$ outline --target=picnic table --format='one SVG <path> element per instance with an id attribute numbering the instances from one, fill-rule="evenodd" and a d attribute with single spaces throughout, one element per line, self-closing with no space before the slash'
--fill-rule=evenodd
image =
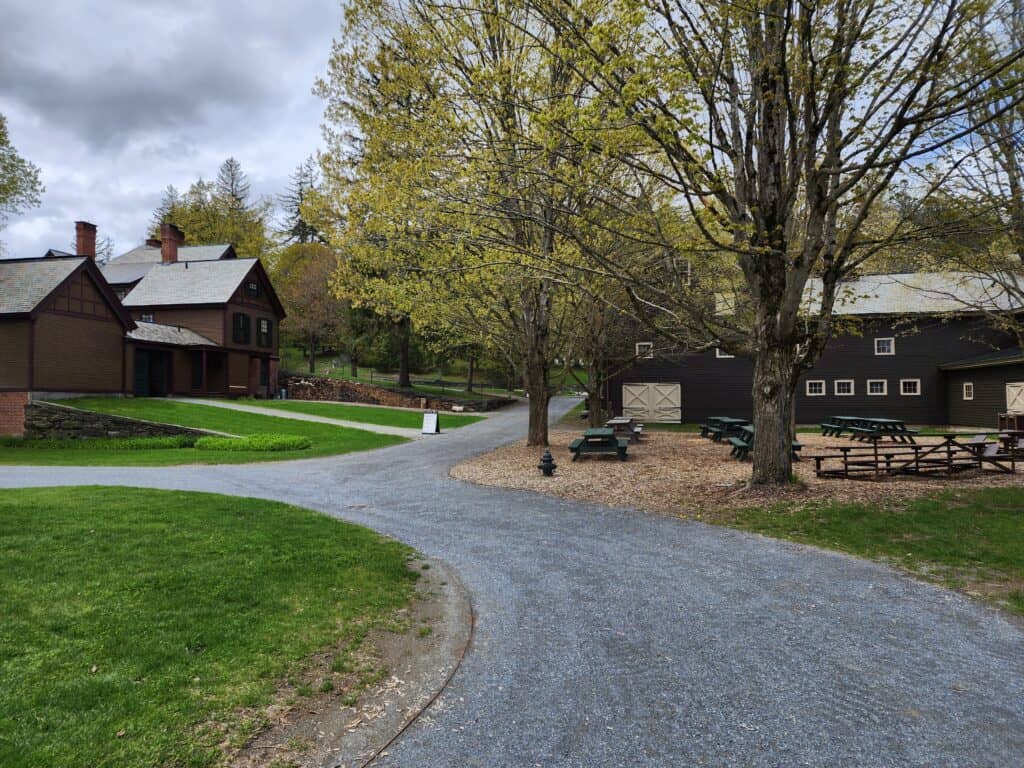
<path id="1" fill-rule="evenodd" d="M 876 440 L 887 437 L 894 442 L 914 444 L 917 430 L 909 429 L 904 420 L 885 418 L 854 416 L 832 416 L 829 421 L 821 424 L 822 434 L 826 436 L 840 437 L 844 431 L 849 431 L 851 440 Z"/>
<path id="2" fill-rule="evenodd" d="M 746 419 L 723 416 L 713 416 L 707 418 L 707 423 L 701 426 L 701 436 L 708 437 L 714 441 L 719 443 L 723 438 L 728 438 L 738 436 L 742 427 L 750 424 L 750 421 Z"/>
<path id="3" fill-rule="evenodd" d="M 752 425 L 747 424 L 739 427 L 739 434 L 728 438 L 728 442 L 732 445 L 731 455 L 737 459 L 742 461 L 748 456 L 754 445 L 755 429 Z M 791 455 L 794 461 L 800 461 L 799 451 L 804 447 L 800 442 L 793 441 L 791 447 Z"/>
<path id="4" fill-rule="evenodd" d="M 572 441 L 568 449 L 573 455 L 572 461 L 576 461 L 581 455 L 592 453 L 615 453 L 621 461 L 626 461 L 629 439 L 617 437 L 614 428 L 593 428 L 585 430 L 583 436 Z"/>
<path id="5" fill-rule="evenodd" d="M 637 424 L 633 418 L 624 416 L 620 416 L 610 419 L 605 422 L 605 426 L 614 430 L 617 436 L 621 436 L 626 438 L 633 442 L 638 442 L 642 436 L 643 424 Z"/>
<path id="6" fill-rule="evenodd" d="M 1024 430 L 1003 430 L 997 436 L 1003 453 L 1011 453 L 1024 451 Z"/>

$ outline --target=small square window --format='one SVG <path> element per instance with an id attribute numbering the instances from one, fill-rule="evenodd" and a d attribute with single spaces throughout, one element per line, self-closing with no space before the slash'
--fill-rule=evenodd
<path id="1" fill-rule="evenodd" d="M 140 316 L 140 321 L 150 323 L 154 322 L 154 313 L 142 313 Z"/>
<path id="2" fill-rule="evenodd" d="M 805 386 L 806 396 L 811 397 L 822 396 L 826 395 L 825 380 L 807 380 Z"/>
<path id="3" fill-rule="evenodd" d="M 855 389 L 854 380 L 834 380 L 834 394 L 837 396 L 853 396 L 855 393 Z"/>
<path id="4" fill-rule="evenodd" d="M 716 347 L 716 358 L 721 359 L 731 359 L 735 357 L 735 356 L 726 352 L 720 348 Z"/>
<path id="5" fill-rule="evenodd" d="M 874 338 L 874 354 L 877 356 L 893 356 L 895 353 L 895 341 L 893 337 L 886 337 L 882 338 Z"/>
<path id="6" fill-rule="evenodd" d="M 974 400 L 974 384 L 971 382 L 963 382 L 962 392 L 963 400 Z"/>
<path id="7" fill-rule="evenodd" d="M 867 380 L 867 394 L 870 396 L 887 396 L 887 380 L 884 379 L 880 380 Z"/>
<path id="8" fill-rule="evenodd" d="M 635 354 L 638 359 L 654 359 L 654 342 L 637 342 L 635 345 Z"/>
<path id="9" fill-rule="evenodd" d="M 900 379 L 900 394 L 904 396 L 919 396 L 921 393 L 921 383 L 920 379 Z"/>
<path id="10" fill-rule="evenodd" d="M 251 297 L 260 297 L 260 284 L 256 281 L 248 281 L 246 284 L 246 294 Z"/>

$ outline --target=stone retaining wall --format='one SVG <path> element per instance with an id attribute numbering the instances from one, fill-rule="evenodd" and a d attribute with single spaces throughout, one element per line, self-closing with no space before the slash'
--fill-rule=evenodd
<path id="1" fill-rule="evenodd" d="M 282 379 L 290 399 L 301 400 L 350 402 L 388 406 L 436 410 L 452 410 L 453 406 L 459 406 L 468 413 L 494 410 L 514 402 L 508 398 L 489 398 L 481 400 L 466 400 L 433 395 L 423 395 L 345 380 L 314 376 L 284 375 Z"/>
<path id="2" fill-rule="evenodd" d="M 170 436 L 188 434 L 203 435 L 210 434 L 205 431 L 125 417 L 93 412 L 47 402 L 34 401 L 25 406 L 24 435 L 25 439 L 70 439 L 108 437 Z"/>

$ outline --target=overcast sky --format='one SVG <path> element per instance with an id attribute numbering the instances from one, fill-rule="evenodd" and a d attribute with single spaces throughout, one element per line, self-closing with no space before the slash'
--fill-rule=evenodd
<path id="1" fill-rule="evenodd" d="M 254 193 L 272 195 L 282 191 L 293 168 L 319 147 L 322 102 L 310 92 L 316 77 L 325 73 L 332 39 L 340 29 L 342 10 L 338 0 L 105 0 L 93 4 L 74 0 L 6 0 L 0 29 L 0 111 L 7 117 L 12 141 L 20 154 L 40 167 L 46 189 L 41 206 L 11 221 L 0 233 L 8 256 L 37 256 L 50 247 L 68 248 L 77 218 L 94 222 L 102 235 L 112 236 L 117 254 L 143 241 L 149 217 L 168 183 L 183 189 L 198 177 L 212 178 L 225 157 L 236 156 L 249 177 Z"/>

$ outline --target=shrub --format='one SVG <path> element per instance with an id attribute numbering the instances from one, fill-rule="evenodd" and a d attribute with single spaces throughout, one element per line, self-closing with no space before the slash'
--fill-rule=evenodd
<path id="1" fill-rule="evenodd" d="M 256 434 L 238 438 L 232 437 L 206 436 L 200 438 L 195 442 L 195 447 L 201 450 L 243 451 L 292 451 L 305 449 L 312 446 L 312 441 L 306 437 L 293 435 L 275 434 Z"/>
<path id="2" fill-rule="evenodd" d="M 0 447 L 9 448 L 40 449 L 71 449 L 124 451 L 188 448 L 197 443 L 198 435 L 176 435 L 169 436 L 113 438 L 50 439 L 8 438 L 0 439 Z"/>

